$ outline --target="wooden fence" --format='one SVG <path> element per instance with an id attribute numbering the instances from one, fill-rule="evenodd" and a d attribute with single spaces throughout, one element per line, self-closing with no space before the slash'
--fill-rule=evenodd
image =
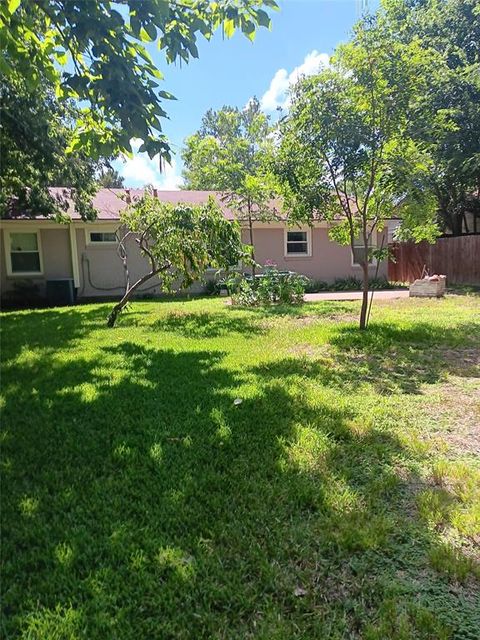
<path id="1" fill-rule="evenodd" d="M 443 274 L 447 276 L 447 284 L 469 284 L 480 285 L 480 235 L 472 235 L 470 236 L 449 237 L 441 238 L 433 245 L 423 242 L 418 244 L 410 243 L 394 243 L 390 245 L 395 261 L 389 259 L 388 270 L 389 281 L 400 282 L 411 282 L 420 277 L 425 266 L 430 275 Z"/>

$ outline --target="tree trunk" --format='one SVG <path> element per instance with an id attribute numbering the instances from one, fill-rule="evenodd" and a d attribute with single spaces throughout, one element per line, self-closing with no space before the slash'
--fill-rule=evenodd
<path id="1" fill-rule="evenodd" d="M 362 331 L 367 328 L 368 301 L 369 285 L 368 260 L 362 264 L 363 272 L 362 301 L 361 311 L 360 316 L 359 327 Z"/>
<path id="2" fill-rule="evenodd" d="M 252 248 L 251 256 L 253 261 L 252 266 L 252 276 L 255 277 L 256 271 L 255 254 L 253 234 L 253 223 L 251 215 L 251 206 L 249 202 L 248 207 L 248 214 L 249 230 L 249 234 L 250 244 Z"/>
<path id="3" fill-rule="evenodd" d="M 168 267 L 161 267 L 149 273 L 138 280 L 130 287 L 126 291 L 122 298 L 113 308 L 107 319 L 107 327 L 114 327 L 117 319 L 119 315 L 122 311 L 129 301 L 134 292 L 143 284 L 156 275 Z"/>

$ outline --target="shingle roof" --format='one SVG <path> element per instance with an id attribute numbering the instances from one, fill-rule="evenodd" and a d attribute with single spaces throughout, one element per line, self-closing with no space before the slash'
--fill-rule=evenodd
<path id="1" fill-rule="evenodd" d="M 119 220 L 121 211 L 127 207 L 129 203 L 144 195 L 146 189 L 122 188 L 103 188 L 98 190 L 93 199 L 93 205 L 97 211 L 97 221 Z M 161 201 L 173 203 L 185 202 L 195 204 L 201 204 L 207 202 L 209 196 L 214 196 L 226 219 L 232 220 L 236 217 L 232 209 L 228 207 L 221 192 L 210 191 L 184 190 L 166 191 L 154 188 L 154 193 Z M 74 208 L 73 202 L 70 198 L 70 189 L 63 187 L 50 187 L 50 193 L 64 202 L 69 202 L 69 207 L 66 213 L 74 220 L 81 220 L 81 216 Z M 286 220 L 286 215 L 281 213 L 281 208 L 278 201 L 272 201 L 271 206 L 278 220 Z M 31 219 L 25 215 L 16 215 L 14 219 Z M 37 216 L 37 220 L 46 220 L 46 216 Z M 398 219 L 395 215 L 389 219 Z"/>
<path id="2" fill-rule="evenodd" d="M 141 197 L 145 193 L 145 189 L 128 189 L 102 188 L 96 194 L 93 200 L 93 205 L 97 211 L 97 220 L 118 220 L 121 212 L 128 204 L 128 200 L 133 201 L 137 198 Z M 222 201 L 220 193 L 212 191 L 194 191 L 182 190 L 170 191 L 154 190 L 155 195 L 162 201 L 174 203 L 183 202 L 195 204 L 205 203 L 209 196 L 214 196 L 227 219 L 234 219 L 234 214 Z M 49 189 L 52 195 L 66 196 L 66 189 L 57 187 Z M 72 202 L 68 212 L 72 219 L 76 220 L 80 219 L 80 215 L 74 210 Z"/>

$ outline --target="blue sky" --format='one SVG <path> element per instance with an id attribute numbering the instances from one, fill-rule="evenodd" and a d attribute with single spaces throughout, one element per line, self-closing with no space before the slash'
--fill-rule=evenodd
<path id="1" fill-rule="evenodd" d="M 152 56 L 165 77 L 161 87 L 177 96 L 177 101 L 167 101 L 165 106 L 170 119 L 164 121 L 164 129 L 176 154 L 173 165 L 160 175 L 157 159 L 152 161 L 144 154 L 135 154 L 134 158 L 125 162 L 118 160 L 114 165 L 124 177 L 126 186 L 142 186 L 149 183 L 164 189 L 178 188 L 181 183 L 181 161 L 179 153 L 184 139 L 198 129 L 203 114 L 210 108 L 221 108 L 224 104 L 243 107 L 253 94 L 262 100 L 265 111 L 269 112 L 278 104 L 285 104 L 285 89 L 300 74 L 314 73 L 325 62 L 339 43 L 348 39 L 353 25 L 360 16 L 362 0 L 280 0 L 280 12 L 272 12 L 272 30 L 260 29 L 253 43 L 237 32 L 229 41 L 217 33 L 211 41 L 199 39 L 199 59 L 193 60 L 187 65 L 168 65 L 156 47 L 151 49 Z M 370 0 L 368 8 L 373 9 L 378 2 Z"/>

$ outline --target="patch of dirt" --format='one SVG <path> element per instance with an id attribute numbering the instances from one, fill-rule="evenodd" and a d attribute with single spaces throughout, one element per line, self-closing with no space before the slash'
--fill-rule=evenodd
<path id="1" fill-rule="evenodd" d="M 300 326 L 304 327 L 319 323 L 322 319 L 318 316 L 312 315 L 308 315 L 306 316 L 301 316 L 290 319 L 291 323 L 296 326 Z"/>
<path id="2" fill-rule="evenodd" d="M 444 348 L 438 351 L 448 365 L 450 372 L 454 375 L 458 375 L 464 377 L 480 378 L 480 348 Z"/>
<path id="3" fill-rule="evenodd" d="M 328 344 L 317 345 L 317 346 L 307 343 L 298 343 L 288 349 L 288 353 L 289 353 L 296 357 L 300 357 L 316 359 L 330 359 L 332 355 L 332 351 Z"/>
<path id="4" fill-rule="evenodd" d="M 305 327 L 314 324 L 320 324 L 323 322 L 336 322 L 340 323 L 353 322 L 358 322 L 358 313 L 338 312 L 340 313 L 333 313 L 318 315 L 313 315 L 301 316 L 290 319 L 293 325 Z"/>
<path id="5" fill-rule="evenodd" d="M 460 454 L 468 454 L 480 456 L 480 349 L 472 348 L 464 349 L 442 349 L 440 353 L 448 364 L 449 374 L 447 382 L 430 387 L 426 386 L 424 393 L 426 404 L 425 409 L 438 424 L 438 428 L 433 431 L 432 435 L 439 438 L 451 449 Z"/>

